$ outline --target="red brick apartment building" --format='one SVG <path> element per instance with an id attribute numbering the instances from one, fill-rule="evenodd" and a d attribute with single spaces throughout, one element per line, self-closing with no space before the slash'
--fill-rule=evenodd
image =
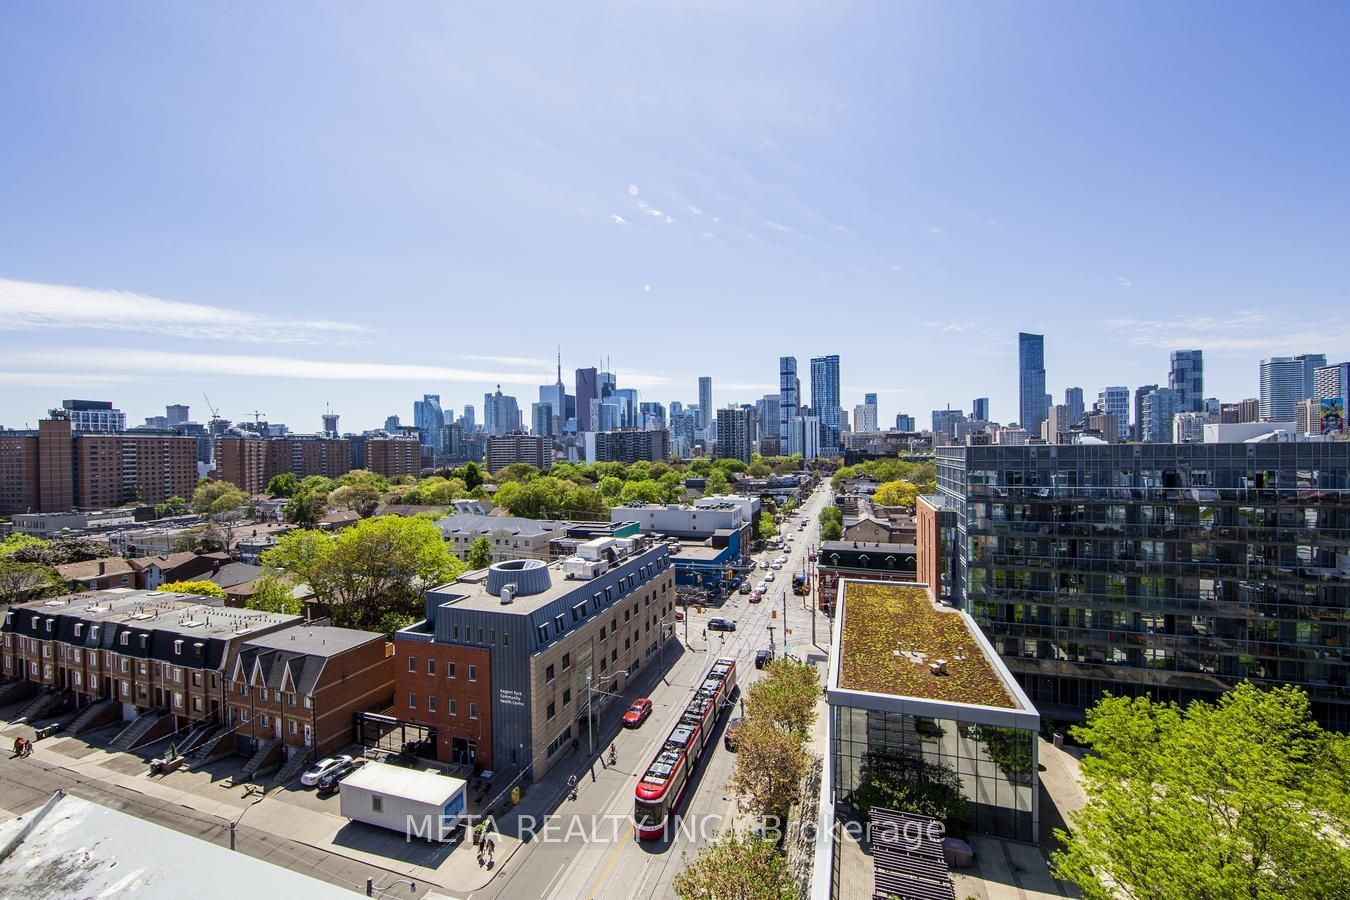
<path id="1" fill-rule="evenodd" d="M 196 437 L 154 433 L 100 433 L 74 432 L 69 419 L 40 420 L 38 430 L 0 432 L 0 514 L 103 509 L 118 506 L 134 496 L 144 503 L 159 503 L 173 496 L 190 497 L 197 480 Z"/>
<path id="2" fill-rule="evenodd" d="M 343 438 L 334 438 L 323 435 L 293 435 L 271 438 L 230 435 L 216 438 L 215 450 L 217 477 L 233 484 L 251 495 L 263 494 L 269 481 L 275 476 L 289 472 L 301 479 L 314 475 L 335 478 L 350 471 L 350 442 Z"/>
<path id="3" fill-rule="evenodd" d="M 233 725 L 241 752 L 252 753 L 266 740 L 280 741 L 287 759 L 298 752 L 322 756 L 353 742 L 353 714 L 360 711 L 381 711 L 389 708 L 394 692 L 394 662 L 391 646 L 383 634 L 342 628 L 299 625 L 248 640 L 241 645 L 225 681 L 226 723 Z"/>
<path id="4" fill-rule="evenodd" d="M 383 438 L 371 437 L 365 441 L 366 469 L 388 478 L 393 478 L 405 475 L 417 476 L 421 471 L 421 443 L 415 438 L 389 437 Z"/>

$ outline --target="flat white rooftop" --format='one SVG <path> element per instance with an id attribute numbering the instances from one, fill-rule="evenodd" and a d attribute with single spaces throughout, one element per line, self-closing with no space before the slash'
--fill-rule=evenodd
<path id="1" fill-rule="evenodd" d="M 461 789 L 467 785 L 466 780 L 442 775 L 434 771 L 422 771 L 376 762 L 370 762 L 351 773 L 342 782 L 343 792 L 353 788 L 363 789 L 373 793 L 413 800 L 418 802 L 443 806 Z"/>

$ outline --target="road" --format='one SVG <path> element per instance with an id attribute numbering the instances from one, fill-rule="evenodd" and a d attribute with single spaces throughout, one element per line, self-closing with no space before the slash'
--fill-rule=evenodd
<path id="1" fill-rule="evenodd" d="M 561 779 L 550 779 L 535 790 L 553 790 L 558 798 L 556 819 L 520 850 L 497 878 L 474 897 L 613 898 L 673 896 L 672 881 L 683 868 L 685 853 L 691 858 L 723 828 L 738 821 L 734 798 L 723 790 L 735 766 L 735 755 L 722 745 L 719 732 L 681 809 L 686 827 L 672 839 L 660 842 L 637 842 L 631 834 L 634 785 L 716 656 L 736 656 L 743 691 L 763 674 L 754 667 L 755 651 L 768 647 L 771 626 L 776 653 L 784 652 L 784 612 L 791 632 L 786 649 L 799 658 L 828 655 L 829 622 L 822 614 L 816 617 L 817 645 L 811 646 L 811 610 L 802 597 L 791 595 L 791 573 L 805 571 L 808 548 L 819 544 L 819 513 L 832 496 L 827 483 L 814 493 L 782 531 L 793 536 L 790 550 L 756 554 L 761 564 L 751 575 L 752 583 L 762 579 L 772 558 L 785 554 L 789 561 L 779 570 L 763 603 L 751 604 L 748 595 L 733 594 L 718 607 L 705 607 L 701 615 L 689 608 L 688 642 L 662 682 L 648 693 L 654 704 L 654 714 L 641 728 L 620 733 L 615 740 L 619 765 L 614 769 L 598 766 L 582 776 L 576 801 L 567 800 Z M 737 620 L 735 633 L 703 633 L 706 620 L 713 616 Z M 678 623 L 676 635 L 685 644 L 686 623 Z M 811 520 L 805 531 L 796 528 L 804 515 Z M 739 708 L 726 718 L 741 715 Z"/>

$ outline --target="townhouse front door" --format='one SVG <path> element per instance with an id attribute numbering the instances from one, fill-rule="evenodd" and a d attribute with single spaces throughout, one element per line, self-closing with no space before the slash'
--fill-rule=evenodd
<path id="1" fill-rule="evenodd" d="M 312 746 L 313 742 L 313 736 L 312 725 L 308 723 L 304 725 L 304 743 L 306 747 Z"/>

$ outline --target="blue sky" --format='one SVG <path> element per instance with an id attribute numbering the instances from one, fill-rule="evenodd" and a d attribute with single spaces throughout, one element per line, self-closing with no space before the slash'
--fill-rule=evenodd
<path id="1" fill-rule="evenodd" d="M 0 424 L 21 428 L 67 396 L 113 399 L 135 421 L 182 401 L 204 420 L 203 392 L 231 419 L 254 410 L 309 431 L 330 402 L 348 429 L 373 427 L 430 391 L 457 411 L 499 383 L 529 404 L 561 344 L 565 371 L 609 356 L 621 382 L 653 401 L 696 401 L 696 376 L 712 374 L 718 405 L 776 390 L 777 356 L 840 353 L 845 408 L 879 391 L 882 422 L 989 395 L 994 419 L 1015 420 L 1017 330 L 1044 331 L 1050 388 L 1165 382 L 1168 349 L 1205 349 L 1210 396 L 1255 396 L 1260 356 L 1312 352 L 1350 358 L 1350 5 L 1342 3 L 623 3 L 554 4 L 23 4 L 7 9 L 0 38 Z"/>

